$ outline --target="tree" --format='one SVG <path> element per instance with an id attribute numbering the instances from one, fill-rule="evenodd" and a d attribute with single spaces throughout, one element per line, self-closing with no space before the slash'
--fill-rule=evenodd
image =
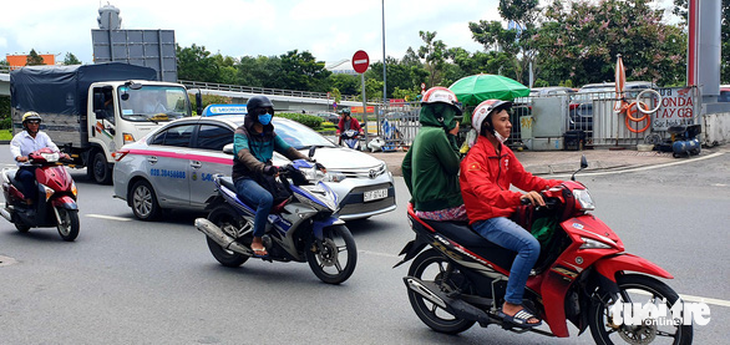
<path id="1" fill-rule="evenodd" d="M 31 50 L 26 59 L 27 59 L 26 66 L 45 65 L 44 60 L 34 49 L 31 49 Z"/>
<path id="2" fill-rule="evenodd" d="M 178 74 L 179 79 L 184 80 L 206 82 L 219 82 L 220 73 L 219 68 L 214 59 L 210 57 L 210 52 L 206 50 L 204 46 L 199 46 L 192 44 L 191 48 L 181 48 L 178 44 L 176 47 L 177 52 Z"/>
<path id="3" fill-rule="evenodd" d="M 327 77 L 332 73 L 324 68 L 324 62 L 318 62 L 310 52 L 306 51 L 300 53 L 295 49 L 280 56 L 281 62 L 281 71 L 283 75 L 283 88 L 287 89 L 296 90 L 324 92 L 329 91 L 329 86 L 327 82 Z"/>
<path id="4" fill-rule="evenodd" d="M 654 81 L 660 86 L 681 84 L 684 79 L 686 36 L 678 27 L 662 23 L 663 11 L 650 9 L 648 0 L 635 0 L 630 2 L 619 0 L 607 0 L 596 3 L 584 1 L 571 2 L 569 10 L 563 9 L 563 2 L 554 0 L 545 13 L 549 21 L 542 26 L 535 37 L 546 72 L 539 76 L 552 83 L 569 79 L 579 85 L 592 82 L 610 81 L 614 79 L 614 68 L 617 54 L 621 54 L 627 73 L 627 80 L 641 80 Z"/>
<path id="5" fill-rule="evenodd" d="M 730 83 L 730 0 L 722 0 L 721 7 L 722 14 L 721 23 L 721 84 Z M 674 0 L 674 7 L 672 13 L 682 18 L 682 26 L 686 28 L 688 21 L 688 4 L 687 0 Z"/>
<path id="6" fill-rule="evenodd" d="M 72 53 L 68 52 L 67 52 L 64 59 L 63 64 L 66 65 L 79 65 L 83 63 Z"/>
<path id="7" fill-rule="evenodd" d="M 330 91 L 334 92 L 336 89 L 338 94 L 353 95 L 359 94 L 361 91 L 360 78 L 359 76 L 340 73 L 334 73 L 328 77 L 331 87 Z"/>
<path id="8" fill-rule="evenodd" d="M 434 40 L 438 32 L 419 31 L 419 35 L 426 45 L 420 46 L 417 53 L 419 58 L 425 60 L 425 68 L 428 73 L 427 89 L 441 84 L 443 77 L 443 73 L 446 63 L 446 46 L 442 40 Z"/>

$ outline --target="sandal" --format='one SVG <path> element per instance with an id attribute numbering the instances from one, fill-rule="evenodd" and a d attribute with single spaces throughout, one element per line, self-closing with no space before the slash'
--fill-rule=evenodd
<path id="1" fill-rule="evenodd" d="M 253 256 L 259 258 L 264 258 L 268 256 L 268 253 L 265 247 L 255 248 L 252 245 L 251 249 L 253 252 Z"/>
<path id="2" fill-rule="evenodd" d="M 524 308 L 519 311 L 513 316 L 508 315 L 504 313 L 500 310 L 498 313 L 498 317 L 502 318 L 504 322 L 508 322 L 522 328 L 531 328 L 536 327 L 542 325 L 542 321 L 534 315 L 529 312 Z M 527 323 L 532 318 L 538 319 L 538 322 L 534 323 Z"/>

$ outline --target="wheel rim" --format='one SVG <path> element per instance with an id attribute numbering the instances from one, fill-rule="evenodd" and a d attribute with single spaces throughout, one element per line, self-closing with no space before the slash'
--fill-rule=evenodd
<path id="1" fill-rule="evenodd" d="M 94 174 L 97 179 L 98 180 L 102 180 L 105 176 L 106 168 L 104 162 L 103 162 L 99 159 L 95 159 L 93 168 L 94 170 Z"/>
<path id="2" fill-rule="evenodd" d="M 320 243 L 319 249 L 316 254 L 317 263 L 321 271 L 329 275 L 335 276 L 341 274 L 347 266 L 348 261 L 348 247 L 342 236 L 337 232 L 333 232 Z"/>
<path id="3" fill-rule="evenodd" d="M 153 205 L 153 198 L 151 190 L 145 186 L 140 186 L 135 189 L 134 193 L 133 202 L 135 211 L 142 217 L 147 217 L 151 213 Z"/>
<path id="4" fill-rule="evenodd" d="M 419 279 L 425 282 L 432 282 L 449 290 L 453 287 L 450 283 L 443 280 L 446 273 L 449 269 L 449 263 L 444 259 L 440 257 L 433 257 L 419 265 L 415 272 L 414 276 Z M 462 320 L 449 313 L 445 310 L 418 294 L 409 290 L 408 292 L 413 299 L 413 301 L 419 309 L 426 314 L 426 316 L 434 322 L 446 326 L 461 322 Z M 452 270 L 452 274 L 459 272 Z"/>
<path id="5" fill-rule="evenodd" d="M 71 230 L 71 220 L 67 210 L 62 208 L 58 208 L 57 210 L 59 214 L 60 222 L 57 227 L 59 232 L 62 236 L 67 236 L 70 234 Z"/>
<path id="6" fill-rule="evenodd" d="M 653 344 L 673 344 L 681 333 L 681 325 L 677 326 L 670 324 L 675 320 L 671 320 L 671 311 L 668 318 L 661 317 L 654 319 L 645 319 L 638 325 L 614 324 L 613 319 L 612 306 L 616 303 L 637 303 L 641 306 L 652 304 L 659 308 L 663 303 L 669 312 L 671 309 L 671 305 L 661 293 L 647 286 L 635 285 L 621 287 L 624 293 L 623 295 L 628 297 L 628 301 L 624 300 L 623 297 L 614 298 L 603 308 L 603 312 L 598 315 L 600 324 L 604 326 L 603 331 L 608 339 L 615 343 L 623 343 L 636 345 Z"/>

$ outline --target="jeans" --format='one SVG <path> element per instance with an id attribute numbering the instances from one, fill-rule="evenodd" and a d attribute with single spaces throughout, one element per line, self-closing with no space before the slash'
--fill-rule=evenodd
<path id="1" fill-rule="evenodd" d="M 249 178 L 243 178 L 236 179 L 235 184 L 238 198 L 245 202 L 250 206 L 256 209 L 256 214 L 254 218 L 253 235 L 255 237 L 262 237 L 265 232 L 268 215 L 269 215 L 273 204 L 273 198 L 270 192 L 263 188 L 255 181 Z"/>
<path id="2" fill-rule="evenodd" d="M 517 254 L 511 268 L 505 295 L 505 300 L 510 303 L 514 304 L 521 305 L 523 297 L 525 285 L 530 272 L 538 258 L 540 253 L 540 244 L 530 233 L 512 221 L 504 217 L 498 217 L 482 221 L 479 221 L 473 224 L 473 229 L 477 231 L 481 236 L 494 243 L 505 248 L 515 251 Z"/>
<path id="3" fill-rule="evenodd" d="M 34 166 L 22 166 L 16 171 L 15 179 L 19 181 L 23 185 L 23 190 L 21 191 L 26 199 L 30 199 L 36 202 L 37 196 L 37 190 L 36 185 L 35 170 L 38 168 Z"/>

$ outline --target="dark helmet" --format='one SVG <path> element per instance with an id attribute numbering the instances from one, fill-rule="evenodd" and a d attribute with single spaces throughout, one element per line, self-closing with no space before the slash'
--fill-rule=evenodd
<path id="1" fill-rule="evenodd" d="M 346 116 L 344 115 L 350 116 L 351 114 L 351 110 L 349 108 L 345 108 L 340 111 L 340 112 L 342 116 Z"/>
<path id="2" fill-rule="evenodd" d="M 256 115 L 255 110 L 259 108 L 269 108 L 273 109 L 273 104 L 268 97 L 264 96 L 254 96 L 249 99 L 247 103 L 247 112 L 252 115 Z"/>

